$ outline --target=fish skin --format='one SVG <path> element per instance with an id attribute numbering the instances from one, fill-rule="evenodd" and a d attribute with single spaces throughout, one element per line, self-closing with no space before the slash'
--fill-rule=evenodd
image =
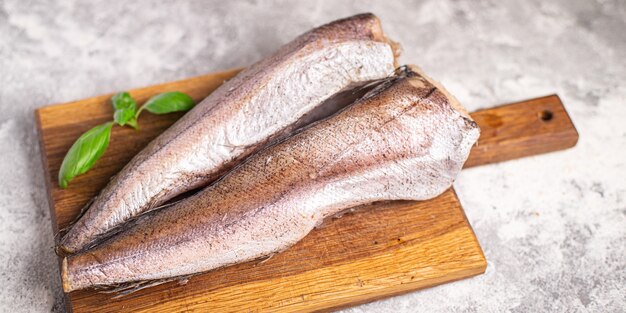
<path id="1" fill-rule="evenodd" d="M 252 260 L 283 251 L 300 240 L 326 218 L 358 205 L 384 200 L 423 200 L 435 197 L 450 187 L 479 136 L 480 129 L 453 97 L 414 67 L 404 67 L 392 78 L 386 80 L 361 99 L 333 116 L 309 126 L 290 137 L 266 148 L 251 157 L 214 183 L 195 195 L 171 207 L 144 215 L 123 232 L 91 250 L 68 256 L 63 262 L 62 271 L 63 287 L 66 292 L 95 286 L 161 279 L 203 272 L 233 264 Z"/>
<path id="2" fill-rule="evenodd" d="M 332 95 L 351 85 L 382 78 L 394 71 L 396 45 L 385 37 L 378 18 L 371 14 L 362 14 L 327 24 L 307 32 L 284 46 L 272 55 L 251 66 L 224 84 L 135 156 L 103 190 L 83 215 L 60 241 L 58 251 L 73 253 L 88 248 L 114 230 L 122 228 L 124 223 L 160 205 L 177 195 L 209 184 L 245 158 L 261 149 L 268 142 L 282 138 L 294 130 L 308 114 Z"/>

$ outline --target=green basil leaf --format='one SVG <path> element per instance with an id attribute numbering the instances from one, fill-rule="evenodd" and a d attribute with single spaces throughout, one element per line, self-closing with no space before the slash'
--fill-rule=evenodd
<path id="1" fill-rule="evenodd" d="M 74 177 L 82 174 L 89 170 L 102 155 L 108 146 L 113 122 L 107 122 L 107 123 L 99 125 L 82 134 L 71 147 L 67 153 L 63 161 L 59 172 L 58 179 L 59 186 L 64 189 L 67 188 L 68 184 Z"/>
<path id="2" fill-rule="evenodd" d="M 151 98 L 141 107 L 139 111 L 144 109 L 152 113 L 157 114 L 164 114 L 173 112 L 186 111 L 190 110 L 195 105 L 191 97 L 181 92 L 167 92 L 155 96 Z"/>
<path id="3" fill-rule="evenodd" d="M 115 110 L 126 109 L 135 108 L 136 110 L 136 101 L 132 98 L 128 92 L 121 92 L 116 94 L 110 99 Z"/>
<path id="4" fill-rule="evenodd" d="M 128 124 L 137 129 L 135 119 L 137 111 L 136 101 L 132 98 L 128 92 L 121 92 L 114 95 L 111 99 L 112 104 L 115 110 L 114 115 L 114 121 L 121 126 Z"/>
<path id="5" fill-rule="evenodd" d="M 114 121 L 121 126 L 123 126 L 127 124 L 133 126 L 131 127 L 137 128 L 136 126 L 136 122 L 135 118 L 136 110 L 134 109 L 119 109 L 121 110 L 116 110 L 114 113 Z"/>

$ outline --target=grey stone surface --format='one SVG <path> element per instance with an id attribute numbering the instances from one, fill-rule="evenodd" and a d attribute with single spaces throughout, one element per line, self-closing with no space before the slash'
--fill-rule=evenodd
<path id="1" fill-rule="evenodd" d="M 486 275 L 353 308 L 346 312 L 588 312 L 623 312 L 626 308 L 626 38 L 626 0 L 537 1 L 266 1 L 226 2 L 192 1 L 54 1 L 0 0 L 0 312 L 62 312 L 63 305 L 40 159 L 32 110 L 39 106 L 168 81 L 249 64 L 311 27 L 358 12 L 371 11 L 380 16 L 389 35 L 404 44 L 403 62 L 418 64 L 440 81 L 471 110 L 553 93 L 560 94 L 581 134 L 579 144 L 571 150 L 467 170 L 461 173 L 455 186 L 489 262 Z"/>

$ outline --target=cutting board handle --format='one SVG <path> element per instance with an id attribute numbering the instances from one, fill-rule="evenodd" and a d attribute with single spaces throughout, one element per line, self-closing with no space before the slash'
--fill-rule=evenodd
<path id="1" fill-rule="evenodd" d="M 464 168 L 494 163 L 566 149 L 575 146 L 579 137 L 578 133 L 557 94 L 543 97 L 514 103 L 477 111 L 471 113 L 472 118 L 477 122 L 481 129 L 481 135 L 476 146 L 474 146 Z"/>

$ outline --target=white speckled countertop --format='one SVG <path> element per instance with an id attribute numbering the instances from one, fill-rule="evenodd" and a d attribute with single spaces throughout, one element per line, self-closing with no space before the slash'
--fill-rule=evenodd
<path id="1" fill-rule="evenodd" d="M 471 110 L 554 93 L 559 93 L 581 135 L 575 149 L 462 171 L 455 186 L 489 262 L 487 272 L 481 276 L 353 308 L 347 312 L 624 312 L 626 301 L 626 0 L 538 1 L 311 1 L 303 2 L 273 1 L 217 2 L 201 1 L 57 1 L 0 0 L 0 286 L 0 312 L 60 312 L 64 307 L 55 256 L 33 110 L 42 105 L 69 101 L 114 91 L 154 84 L 248 64 L 267 54 L 308 28 L 355 13 L 370 11 L 380 16 L 387 34 L 404 45 L 403 62 L 418 64 L 455 94 Z"/>

